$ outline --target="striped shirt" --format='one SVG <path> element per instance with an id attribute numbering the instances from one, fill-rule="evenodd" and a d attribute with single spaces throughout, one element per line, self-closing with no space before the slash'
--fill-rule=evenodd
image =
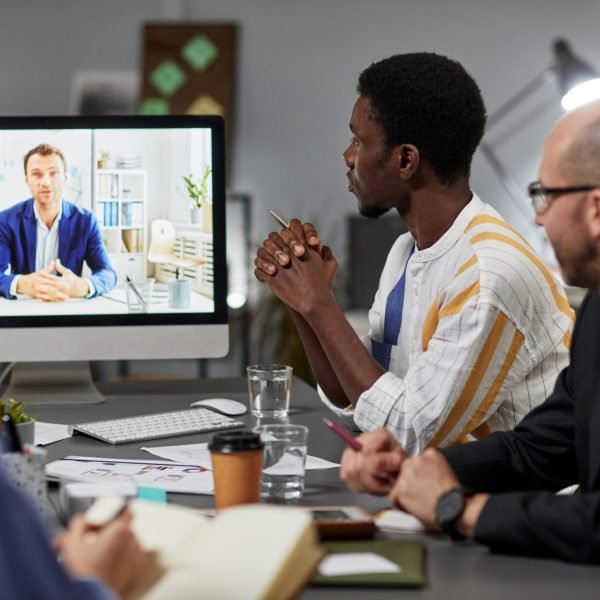
<path id="1" fill-rule="evenodd" d="M 400 330 L 396 344 L 388 344 L 389 368 L 372 386 L 361 394 L 354 408 L 340 409 L 331 404 L 320 389 L 322 401 L 350 424 L 366 432 L 385 425 L 409 453 L 485 436 L 491 431 L 512 429 L 524 415 L 548 397 L 559 373 L 568 364 L 568 350 L 574 315 L 562 288 L 522 236 L 504 221 L 494 209 L 474 195 L 447 232 L 430 248 L 418 250 L 410 233 L 400 236 L 389 253 L 369 317 L 370 330 L 363 342 L 375 358 L 382 347 L 386 301 L 390 292 L 405 272 L 405 289 Z"/>

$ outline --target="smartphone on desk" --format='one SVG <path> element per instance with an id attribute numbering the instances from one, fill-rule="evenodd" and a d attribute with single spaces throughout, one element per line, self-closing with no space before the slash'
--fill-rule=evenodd
<path id="1" fill-rule="evenodd" d="M 359 539 L 370 538 L 374 536 L 376 529 L 375 523 L 371 515 L 361 507 L 357 506 L 332 505 L 327 506 L 301 507 L 306 510 L 310 511 L 317 527 L 321 539 Z"/>

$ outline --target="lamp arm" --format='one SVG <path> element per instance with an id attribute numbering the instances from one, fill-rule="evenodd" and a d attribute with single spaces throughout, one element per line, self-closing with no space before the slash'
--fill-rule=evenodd
<path id="1" fill-rule="evenodd" d="M 479 145 L 479 149 L 485 157 L 507 193 L 509 197 L 522 215 L 527 223 L 531 223 L 533 219 L 532 213 L 526 211 L 524 197 L 521 187 L 517 182 L 507 171 L 489 145 L 484 142 Z"/>
<path id="2" fill-rule="evenodd" d="M 516 93 L 491 114 L 487 118 L 487 131 L 492 127 L 517 106 L 545 83 L 556 76 L 556 66 L 552 64 L 539 74 Z"/>

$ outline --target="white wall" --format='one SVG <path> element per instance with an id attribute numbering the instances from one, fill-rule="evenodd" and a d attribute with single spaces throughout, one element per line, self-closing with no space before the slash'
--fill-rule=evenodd
<path id="1" fill-rule="evenodd" d="M 600 39 L 597 34 L 600 11 L 598 0 L 502 0 L 413 0 L 372 0 L 366 3 L 355 0 L 221 0 L 217 3 L 201 1 L 117 0 L 61 0 L 53 3 L 42 0 L 23 0 L 0 7 L 0 72 L 5 83 L 0 94 L 0 114 L 66 114 L 72 75 L 76 69 L 126 69 L 138 66 L 142 22 L 177 19 L 236 22 L 240 26 L 232 187 L 254 195 L 254 237 L 259 240 L 273 227 L 264 210 L 272 205 L 284 215 L 317 219 L 325 238 L 335 237 L 343 251 L 343 216 L 355 210 L 354 198 L 347 193 L 341 155 L 349 136 L 347 127 L 358 73 L 370 63 L 392 53 L 427 50 L 443 53 L 460 60 L 480 84 L 490 112 L 550 63 L 550 42 L 561 34 L 569 39 L 579 54 L 600 68 Z M 560 114 L 554 86 L 549 83 L 524 106 L 494 128 L 489 137 L 500 157 L 522 187 L 534 177 L 541 143 L 553 120 Z M 473 170 L 473 188 L 529 236 L 535 236 L 526 209 L 517 209 L 492 175 L 486 162 L 478 155 Z"/>

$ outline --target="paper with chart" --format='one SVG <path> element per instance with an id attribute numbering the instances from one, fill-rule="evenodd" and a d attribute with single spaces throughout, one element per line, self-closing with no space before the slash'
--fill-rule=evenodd
<path id="1" fill-rule="evenodd" d="M 141 449 L 162 458 L 179 463 L 185 463 L 198 465 L 208 469 L 212 469 L 210 454 L 207 443 L 194 444 L 170 446 L 144 447 Z M 339 464 L 317 457 L 306 455 L 306 470 L 310 470 L 325 469 L 339 467 Z"/>
<path id="2" fill-rule="evenodd" d="M 131 482 L 140 487 L 150 487 L 163 489 L 168 492 L 204 494 L 212 495 L 214 491 L 212 472 L 201 466 L 192 463 L 182 464 L 160 461 L 151 461 L 102 458 L 98 457 L 68 456 L 63 459 L 48 463 L 46 469 L 47 476 L 74 481 L 95 482 L 93 483 Z"/>

